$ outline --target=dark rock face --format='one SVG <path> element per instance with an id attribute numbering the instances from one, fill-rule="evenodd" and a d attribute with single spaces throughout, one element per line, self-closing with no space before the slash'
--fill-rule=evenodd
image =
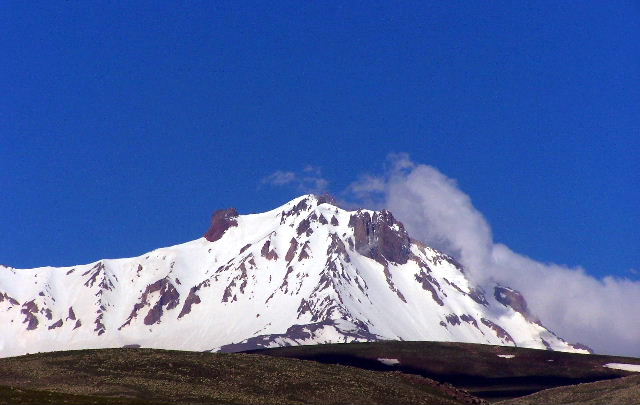
<path id="1" fill-rule="evenodd" d="M 253 337 L 241 342 L 222 346 L 219 351 L 226 353 L 260 349 L 269 347 L 273 343 L 283 339 L 290 339 L 299 342 L 312 338 L 323 329 L 329 327 L 333 327 L 340 331 L 342 335 L 355 341 L 379 341 L 380 337 L 370 332 L 368 328 L 365 324 L 358 324 L 356 330 L 348 331 L 342 329 L 332 320 L 324 320 L 326 321 L 302 325 L 293 325 L 289 327 L 285 333 L 280 334 L 262 335 Z"/>
<path id="2" fill-rule="evenodd" d="M 15 306 L 19 305 L 19 302 L 5 293 L 0 293 L 0 302 L 2 302 L 6 300 L 12 305 L 16 305 Z"/>
<path id="3" fill-rule="evenodd" d="M 338 204 L 336 200 L 331 194 L 325 193 L 326 194 L 316 195 L 315 196 L 318 202 L 318 205 L 326 203 L 334 206 L 338 207 Z"/>
<path id="4" fill-rule="evenodd" d="M 286 254 L 285 259 L 288 263 L 292 261 L 295 255 L 298 245 L 298 244 L 295 238 L 290 239 L 290 246 Z"/>
<path id="5" fill-rule="evenodd" d="M 237 209 L 233 208 L 228 208 L 230 209 L 219 210 L 214 213 L 212 218 L 212 222 L 211 226 L 207 232 L 204 236 L 209 242 L 214 242 L 220 239 L 229 228 L 233 227 L 238 225 L 237 221 L 238 213 Z"/>
<path id="6" fill-rule="evenodd" d="M 59 320 L 47 328 L 50 330 L 61 327 L 63 324 L 63 323 L 62 319 L 59 319 Z"/>
<path id="7" fill-rule="evenodd" d="M 200 289 L 204 287 L 205 288 L 211 286 L 208 279 L 191 288 L 187 297 L 184 303 L 178 318 L 180 318 L 190 313 L 192 305 L 201 303 L 201 299 L 197 294 Z"/>
<path id="8" fill-rule="evenodd" d="M 407 263 L 410 256 L 410 248 L 411 244 L 410 239 L 403 225 L 393 217 L 389 211 L 383 210 L 372 215 L 368 212 L 360 211 L 350 217 L 349 226 L 353 228 L 355 240 L 354 244 L 356 251 L 383 264 L 388 261 L 403 264 Z"/>
<path id="9" fill-rule="evenodd" d="M 66 320 L 76 320 L 76 316 L 74 311 L 72 307 L 69 307 L 68 312 L 68 318 L 67 316 Z"/>
<path id="10" fill-rule="evenodd" d="M 491 321 L 487 319 L 483 318 L 481 318 L 481 322 L 488 327 L 494 330 L 494 331 L 498 337 L 506 341 L 508 341 L 514 344 L 515 344 L 515 342 L 508 332 L 498 325 Z"/>
<path id="11" fill-rule="evenodd" d="M 473 316 L 466 314 L 464 314 L 460 316 L 460 319 L 463 321 L 473 325 L 476 329 L 479 329 L 477 322 Z"/>
<path id="12" fill-rule="evenodd" d="M 445 317 L 448 323 L 455 326 L 456 325 L 460 325 L 461 323 L 461 322 L 458 316 L 454 314 L 450 314 Z"/>
<path id="13" fill-rule="evenodd" d="M 27 302 L 22 305 L 21 314 L 25 315 L 25 319 L 22 323 L 27 323 L 27 330 L 32 330 L 36 329 L 39 323 L 36 314 L 38 313 L 39 309 L 36 303 L 32 299 L 32 301 Z"/>
<path id="14" fill-rule="evenodd" d="M 415 275 L 416 281 L 420 282 L 423 289 L 430 292 L 434 301 L 440 306 L 444 306 L 444 303 L 438 294 L 436 290 L 440 290 L 439 283 L 430 275 L 424 271 L 419 272 L 421 273 Z"/>
<path id="15" fill-rule="evenodd" d="M 149 299 L 149 295 L 159 291 L 160 296 L 156 303 L 152 306 L 144 319 L 144 325 L 151 325 L 160 322 L 164 309 L 169 310 L 177 307 L 180 301 L 180 295 L 168 278 L 166 277 L 148 285 L 140 298 L 139 302 L 135 305 L 130 315 L 127 320 L 119 329 L 121 329 L 130 324 L 132 320 L 136 318 L 140 310 L 146 306 L 150 305 Z"/>
<path id="16" fill-rule="evenodd" d="M 201 301 L 200 297 L 196 294 L 198 290 L 197 286 L 191 288 L 189 293 L 178 317 L 178 319 L 191 312 L 191 309 L 192 305 L 201 303 Z"/>
<path id="17" fill-rule="evenodd" d="M 486 299 L 482 290 L 473 288 L 470 290 L 469 297 L 471 298 L 476 302 L 486 307 L 490 306 Z"/>
<path id="18" fill-rule="evenodd" d="M 163 313 L 163 307 L 169 310 L 177 307 L 180 301 L 180 297 L 178 292 L 168 278 L 164 278 L 150 285 L 145 293 L 148 294 L 158 291 L 160 292 L 160 297 L 154 306 L 153 306 L 145 317 L 144 321 L 145 325 L 151 325 L 155 323 L 159 323 Z"/>
<path id="19" fill-rule="evenodd" d="M 570 344 L 570 346 L 576 349 L 581 350 L 585 350 L 592 354 L 594 353 L 593 349 L 588 346 L 581 343 L 573 343 L 575 344 Z"/>
<path id="20" fill-rule="evenodd" d="M 530 313 L 525 299 L 519 291 L 497 285 L 494 289 L 494 296 L 497 301 L 505 306 L 510 307 L 515 311 L 523 315 L 527 320 L 539 324 L 541 322 Z"/>
<path id="21" fill-rule="evenodd" d="M 304 232 L 308 237 L 312 232 L 310 225 L 311 227 L 311 222 L 309 218 L 306 218 L 300 222 L 296 230 L 298 235 L 302 235 Z"/>
<path id="22" fill-rule="evenodd" d="M 277 251 L 276 253 L 275 249 L 271 249 L 270 244 L 270 240 L 266 241 L 261 250 L 261 255 L 264 257 L 268 260 L 277 260 L 278 258 Z"/>

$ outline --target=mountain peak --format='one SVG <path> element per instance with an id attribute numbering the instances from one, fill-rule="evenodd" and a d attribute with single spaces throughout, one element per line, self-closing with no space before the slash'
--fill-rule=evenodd
<path id="1" fill-rule="evenodd" d="M 65 268 L 11 269 L 0 274 L 0 324 L 8 326 L 0 331 L 0 356 L 16 355 L 28 352 L 136 345 L 143 347 L 189 350 L 233 350 L 290 345 L 385 340 L 437 340 L 520 346 L 580 352 L 587 351 L 581 347 L 569 345 L 530 316 L 524 297 L 516 291 L 500 285 L 487 296 L 467 278 L 461 266 L 444 253 L 411 239 L 403 225 L 387 210 L 375 211 L 363 209 L 350 211 L 340 208 L 331 195 L 306 194 L 265 213 L 240 215 L 235 208 L 218 210 L 212 216 L 211 225 L 203 238 L 126 259 L 107 260 Z"/>

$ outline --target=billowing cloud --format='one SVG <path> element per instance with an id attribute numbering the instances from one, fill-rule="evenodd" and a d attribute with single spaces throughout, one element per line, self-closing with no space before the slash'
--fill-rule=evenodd
<path id="1" fill-rule="evenodd" d="M 640 356 L 640 282 L 623 278 L 609 277 L 598 279 L 589 275 L 584 269 L 539 262 L 513 251 L 503 244 L 494 243 L 490 226 L 485 218 L 473 205 L 470 197 L 459 188 L 455 181 L 433 167 L 415 163 L 405 154 L 391 155 L 386 172 L 381 176 L 364 175 L 350 186 L 351 194 L 358 200 L 374 208 L 387 208 L 402 221 L 412 236 L 451 254 L 462 262 L 473 280 L 483 287 L 495 282 L 503 283 L 521 291 L 528 301 L 530 309 L 550 328 L 569 341 L 588 344 L 600 353 L 623 354 Z"/>

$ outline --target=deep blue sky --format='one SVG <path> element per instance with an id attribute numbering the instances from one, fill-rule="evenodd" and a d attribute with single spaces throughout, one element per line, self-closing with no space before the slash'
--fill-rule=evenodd
<path id="1" fill-rule="evenodd" d="M 41 2 L 0 2 L 0 214 L 0 263 L 21 267 L 86 263 L 105 257 L 127 257 L 201 236 L 208 226 L 213 209 L 235 205 L 243 213 L 268 210 L 298 194 L 297 189 L 260 186 L 261 179 L 277 170 L 299 170 L 308 165 L 321 167 L 333 192 L 340 193 L 363 172 L 380 173 L 389 152 L 408 152 L 416 162 L 433 165 L 456 180 L 491 223 L 496 240 L 538 260 L 584 266 L 594 275 L 614 274 L 639 279 L 629 269 L 640 269 L 640 165 L 640 6 L 633 2 L 432 2 L 168 2 Z"/>

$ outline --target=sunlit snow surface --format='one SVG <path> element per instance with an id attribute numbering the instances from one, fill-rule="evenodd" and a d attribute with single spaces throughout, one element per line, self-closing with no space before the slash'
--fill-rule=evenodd
<path id="1" fill-rule="evenodd" d="M 617 363 L 608 363 L 604 365 L 604 367 L 621 370 L 635 372 L 640 372 L 640 365 L 633 364 Z"/>
<path id="2" fill-rule="evenodd" d="M 378 358 L 377 360 L 381 363 L 385 365 L 392 366 L 400 364 L 399 360 L 398 359 L 390 358 Z"/>
<path id="3" fill-rule="evenodd" d="M 387 267 L 353 249 L 354 229 L 348 224 L 353 214 L 309 195 L 300 197 L 272 211 L 237 217 L 237 226 L 228 229 L 218 241 L 210 242 L 204 238 L 174 246 L 158 249 L 133 258 L 103 260 L 89 264 L 61 268 L 47 267 L 20 270 L 0 265 L 0 357 L 46 351 L 138 345 L 144 347 L 200 351 L 217 350 L 231 344 L 253 344 L 257 338 L 264 347 L 290 345 L 380 340 L 455 341 L 536 348 L 580 352 L 540 325 L 528 321 L 519 313 L 497 302 L 490 291 L 486 293 L 487 306 L 471 298 L 472 285 L 458 266 L 437 250 L 415 242 L 409 247 L 412 259 L 403 264 L 389 262 Z M 500 335 L 482 319 L 500 326 L 514 341 Z M 310 221 L 309 231 L 298 233 L 304 220 Z M 263 255 L 266 242 L 275 255 Z M 291 249 L 294 257 L 285 258 Z M 399 231 L 395 223 L 390 229 Z"/>

